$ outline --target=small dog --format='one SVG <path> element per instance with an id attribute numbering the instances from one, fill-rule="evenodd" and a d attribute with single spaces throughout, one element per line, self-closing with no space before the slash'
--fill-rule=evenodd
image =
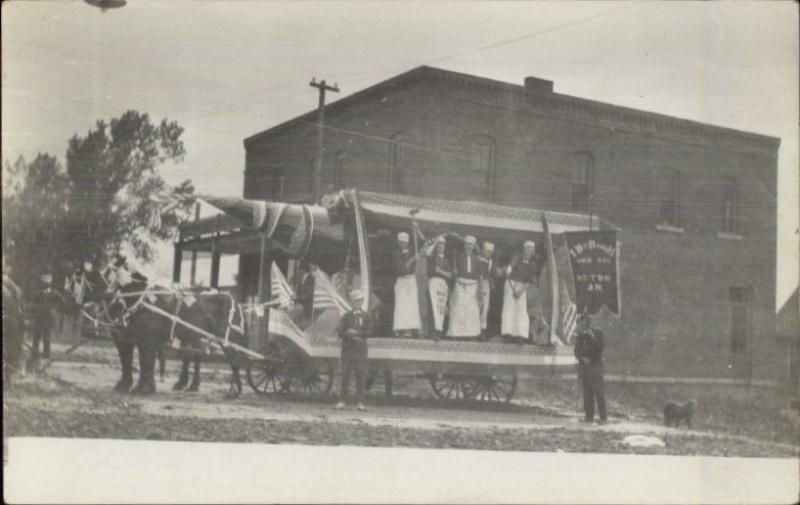
<path id="1" fill-rule="evenodd" d="M 664 424 L 667 426 L 671 426 L 678 427 L 683 420 L 686 423 L 687 427 L 691 427 L 692 419 L 695 411 L 696 402 L 693 398 L 684 404 L 682 404 L 672 401 L 667 402 L 664 406 L 663 410 L 664 418 Z"/>

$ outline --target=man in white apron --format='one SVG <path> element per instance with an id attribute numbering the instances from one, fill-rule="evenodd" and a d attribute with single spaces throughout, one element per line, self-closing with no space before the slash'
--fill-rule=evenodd
<path id="1" fill-rule="evenodd" d="M 515 256 L 506 271 L 506 280 L 504 288 L 504 297 L 502 315 L 501 332 L 503 336 L 529 341 L 530 318 L 528 312 L 528 304 L 527 295 L 529 287 L 534 282 L 538 285 L 539 268 L 534 258 L 535 246 L 534 241 L 526 241 L 523 246 L 523 257 Z"/>
<path id="2" fill-rule="evenodd" d="M 480 266 L 478 258 L 475 252 L 477 241 L 475 237 L 468 235 L 465 239 L 464 250 L 456 255 L 454 266 L 455 280 L 450 300 L 449 311 L 450 315 L 448 333 L 449 337 L 460 339 L 480 337 L 481 329 L 480 323 L 479 288 Z"/>
<path id="3" fill-rule="evenodd" d="M 435 238 L 435 248 L 428 259 L 428 287 L 431 304 L 434 326 L 437 338 L 443 335 L 444 319 L 447 314 L 449 291 L 448 283 L 453 279 L 452 269 L 445 253 L 446 239 L 442 236 Z"/>
<path id="4" fill-rule="evenodd" d="M 495 246 L 491 241 L 484 241 L 480 258 L 480 294 L 481 302 L 480 306 L 481 310 L 481 332 L 484 339 L 488 337 L 487 333 L 489 308 L 491 300 L 491 291 L 493 290 L 495 281 L 495 262 L 493 257 Z"/>
<path id="5" fill-rule="evenodd" d="M 417 255 L 409 249 L 409 235 L 405 231 L 397 234 L 398 247 L 394 254 L 393 263 L 397 277 L 394 288 L 395 295 L 393 329 L 396 336 L 403 337 L 416 337 L 421 329 L 421 320 L 419 310 L 416 270 Z"/>

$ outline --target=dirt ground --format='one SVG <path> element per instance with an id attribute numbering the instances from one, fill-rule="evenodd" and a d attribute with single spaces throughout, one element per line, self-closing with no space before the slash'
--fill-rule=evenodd
<path id="1" fill-rule="evenodd" d="M 234 401 L 223 398 L 231 371 L 221 363 L 205 365 L 200 393 L 174 392 L 170 388 L 177 379 L 179 362 L 169 360 L 164 382 L 157 382 L 158 393 L 145 397 L 114 393 L 110 390 L 120 375 L 113 347 L 95 342 L 65 357 L 56 345 L 53 362 L 47 369 L 20 377 L 4 393 L 4 436 L 28 436 L 285 443 L 334 445 L 391 446 L 564 452 L 584 452 L 774 457 L 798 457 L 800 444 L 762 437 L 746 436 L 706 429 L 668 428 L 654 422 L 652 413 L 637 412 L 634 408 L 611 401 L 611 423 L 603 426 L 578 423 L 575 395 L 538 389 L 522 382 L 517 400 L 504 405 L 469 402 L 449 402 L 436 399 L 425 382 L 405 377 L 396 378 L 395 396 L 388 400 L 379 389 L 368 397 L 369 412 L 332 409 L 337 398 L 255 394 L 245 383 L 243 395 Z M 664 447 L 630 447 L 622 443 L 627 434 L 653 435 L 666 442 Z"/>

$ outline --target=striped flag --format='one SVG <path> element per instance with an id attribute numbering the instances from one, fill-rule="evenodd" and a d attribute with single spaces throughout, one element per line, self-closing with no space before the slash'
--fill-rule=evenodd
<path id="1" fill-rule="evenodd" d="M 566 285 L 566 282 L 562 281 L 561 298 L 561 335 L 568 344 L 572 342 L 572 337 L 575 333 L 575 329 L 578 323 L 578 306 L 570 299 L 569 292 Z"/>
<path id="2" fill-rule="evenodd" d="M 286 311 L 278 309 L 269 311 L 268 332 L 271 334 L 281 335 L 301 345 L 308 340 L 304 332 L 298 328 Z"/>
<path id="3" fill-rule="evenodd" d="M 332 307 L 336 308 L 341 316 L 353 309 L 346 299 L 338 293 L 331 280 L 320 269 L 316 269 L 314 280 L 314 310 L 322 309 Z"/>
<path id="4" fill-rule="evenodd" d="M 285 307 L 289 306 L 291 301 L 295 298 L 295 294 L 288 282 L 281 271 L 274 261 L 271 268 L 271 299 L 279 301 L 281 306 Z"/>

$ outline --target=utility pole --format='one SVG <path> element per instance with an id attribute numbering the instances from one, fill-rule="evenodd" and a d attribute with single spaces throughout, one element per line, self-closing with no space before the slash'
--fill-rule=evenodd
<path id="1" fill-rule="evenodd" d="M 322 185 L 322 169 L 324 145 L 324 125 L 325 95 L 326 91 L 340 92 L 337 83 L 330 87 L 324 79 L 318 82 L 313 77 L 310 86 L 319 89 L 318 117 L 317 120 L 317 154 L 313 176 L 313 193 L 314 203 L 318 203 L 321 195 Z"/>

